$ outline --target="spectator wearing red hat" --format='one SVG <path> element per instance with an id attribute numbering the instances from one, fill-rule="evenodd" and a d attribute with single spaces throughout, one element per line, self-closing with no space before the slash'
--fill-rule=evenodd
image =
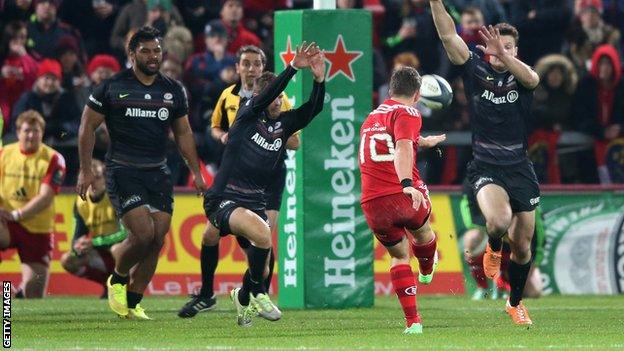
<path id="1" fill-rule="evenodd" d="M 13 21 L 6 26 L 0 42 L 0 64 L 1 68 L 0 79 L 0 106 L 4 120 L 4 125 L 8 127 L 12 108 L 21 95 L 25 91 L 30 90 L 37 77 L 38 64 L 34 59 L 27 51 L 25 47 L 27 36 L 26 23 L 18 21 Z"/>
<path id="2" fill-rule="evenodd" d="M 110 78 L 114 74 L 120 71 L 121 67 L 117 60 L 113 56 L 107 55 L 101 54 L 103 55 L 97 55 L 92 58 L 87 67 L 87 73 L 91 81 L 91 87 L 94 87 L 100 84 L 103 80 Z"/>
<path id="3" fill-rule="evenodd" d="M 220 15 L 221 20 L 227 31 L 228 37 L 228 41 L 227 52 L 234 56 L 240 47 L 248 45 L 253 45 L 258 47 L 262 47 L 262 43 L 258 36 L 246 28 L 245 27 L 242 22 L 244 13 L 243 12 L 243 0 L 223 0 Z"/>
<path id="4" fill-rule="evenodd" d="M 77 135 L 81 112 L 72 96 L 61 88 L 62 70 L 59 62 L 51 59 L 44 59 L 39 65 L 36 80 L 31 90 L 24 93 L 17 102 L 12 111 L 10 127 L 15 133 L 15 122 L 20 114 L 27 110 L 35 110 L 43 116 L 46 122 L 44 137 L 47 143 L 63 154 L 67 162 L 68 176 L 64 184 L 75 184 L 77 169 L 77 151 L 75 146 L 69 146 L 55 145 L 55 142 L 65 141 Z"/>
<path id="5" fill-rule="evenodd" d="M 29 109 L 33 109 L 41 113 L 46 121 L 46 129 L 44 135 L 44 140 L 50 137 L 61 139 L 68 135 L 76 135 L 80 115 L 80 111 L 70 95 L 61 89 L 62 70 L 59 62 L 51 59 L 44 59 L 39 65 L 37 73 L 37 78 L 31 90 L 24 93 L 17 102 L 12 112 L 12 122 L 21 113 Z"/>
<path id="6" fill-rule="evenodd" d="M 57 47 L 61 38 L 67 36 L 73 36 L 77 43 L 79 50 L 79 57 L 82 62 L 86 61 L 86 54 L 84 53 L 82 41 L 79 32 L 69 25 L 65 23 L 60 22 L 57 17 L 57 10 L 60 0 L 37 0 L 35 7 L 35 14 L 28 24 L 28 37 L 27 47 L 41 58 L 55 58 Z"/>

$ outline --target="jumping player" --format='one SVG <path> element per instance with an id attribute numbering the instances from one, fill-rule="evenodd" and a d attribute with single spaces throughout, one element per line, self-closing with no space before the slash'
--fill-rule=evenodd
<path id="1" fill-rule="evenodd" d="M 246 237 L 252 244 L 247 251 L 249 267 L 244 276 L 242 288 L 233 289 L 230 295 L 237 310 L 237 321 L 240 326 L 251 326 L 251 318 L 256 314 L 272 322 L 281 318 L 281 312 L 271 301 L 265 289 L 263 274 L 266 262 L 272 245 L 270 232 L 265 211 L 265 191 L 282 158 L 287 139 L 298 130 L 306 126 L 322 110 L 325 93 L 324 85 L 325 69 L 324 56 L 315 44 L 303 45 L 297 49 L 293 62 L 278 77 L 267 71 L 255 80 L 254 87 L 254 96 L 243 104 L 229 133 L 222 164 L 217 174 L 213 185 L 204 197 L 204 208 L 210 223 L 207 231 L 209 242 L 213 243 L 219 240 L 219 235 L 231 234 Z M 285 112 L 281 112 L 282 92 L 297 70 L 310 66 L 315 81 L 311 93 L 310 99 L 298 108 Z"/>
<path id="2" fill-rule="evenodd" d="M 492 279 L 499 275 L 501 262 L 502 236 L 508 233 L 511 251 L 508 273 L 511 292 L 505 308 L 515 324 L 524 325 L 532 324 L 526 307 L 520 302 L 531 264 L 531 253 L 530 248 L 535 222 L 534 210 L 540 199 L 539 186 L 532 165 L 527 156 L 527 139 L 525 122 L 529 116 L 533 90 L 539 84 L 539 75 L 517 58 L 518 31 L 512 26 L 502 22 L 493 27 L 482 27 L 479 34 L 485 46 L 478 45 L 485 58 L 470 50 L 457 33 L 455 25 L 441 0 L 430 0 L 432 15 L 440 38 L 451 62 L 462 67 L 464 84 L 471 114 L 473 160 L 468 167 L 468 176 L 481 211 L 484 215 L 489 238 L 484 257 L 484 269 L 486 276 Z"/>

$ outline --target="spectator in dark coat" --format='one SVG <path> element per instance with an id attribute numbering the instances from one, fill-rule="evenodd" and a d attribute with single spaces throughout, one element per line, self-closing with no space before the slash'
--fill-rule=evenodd
<path id="1" fill-rule="evenodd" d="M 624 84 L 622 77 L 621 59 L 615 47 L 607 44 L 598 47 L 593 54 L 590 72 L 580 83 L 575 94 L 573 110 L 576 116 L 578 130 L 593 135 L 596 140 L 595 147 L 595 155 L 599 178 L 602 183 L 609 183 L 610 179 L 605 160 L 606 152 L 609 142 L 622 136 L 622 130 L 624 122 Z"/>
<path id="2" fill-rule="evenodd" d="M 79 58 L 81 62 L 86 62 L 87 57 L 85 52 L 80 33 L 70 25 L 62 22 L 57 17 L 57 9 L 61 0 L 36 0 L 35 14 L 28 24 L 28 37 L 27 47 L 35 54 L 42 58 L 56 58 L 56 49 L 61 38 L 67 36 L 72 36 L 78 44 L 79 52 Z"/>

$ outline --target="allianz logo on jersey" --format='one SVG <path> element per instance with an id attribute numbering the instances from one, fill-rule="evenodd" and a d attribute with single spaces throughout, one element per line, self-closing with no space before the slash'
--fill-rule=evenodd
<path id="1" fill-rule="evenodd" d="M 277 138 L 273 143 L 269 144 L 264 137 L 262 137 L 259 133 L 255 133 L 252 137 L 251 139 L 257 144 L 261 147 L 269 151 L 277 151 L 281 148 L 282 144 L 283 143 L 281 138 Z"/>
<path id="2" fill-rule="evenodd" d="M 167 108 L 161 108 L 157 110 L 148 110 L 140 108 L 130 108 L 130 107 L 126 109 L 125 116 L 128 117 L 152 118 L 157 118 L 163 121 L 167 120 L 169 116 L 169 112 Z"/>
<path id="3" fill-rule="evenodd" d="M 513 103 L 518 99 L 519 95 L 517 91 L 516 90 L 512 90 L 507 93 L 506 96 L 498 96 L 498 97 L 492 92 L 486 89 L 482 94 L 481 97 L 492 102 L 492 103 L 497 104 Z"/>

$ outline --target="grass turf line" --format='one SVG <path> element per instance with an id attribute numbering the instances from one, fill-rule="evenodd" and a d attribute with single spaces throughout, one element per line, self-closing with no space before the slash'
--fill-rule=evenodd
<path id="1" fill-rule="evenodd" d="M 155 321 L 136 321 L 120 320 L 108 309 L 106 301 L 93 298 L 48 298 L 41 300 L 12 300 L 13 349 L 54 350 L 183 350 L 193 349 L 214 350 L 495 350 L 501 349 L 596 350 L 624 350 L 624 296 L 598 297 L 594 296 L 552 297 L 525 301 L 535 325 L 530 328 L 514 326 L 503 311 L 504 301 L 471 301 L 466 297 L 420 297 L 418 301 L 424 325 L 424 335 L 401 335 L 404 325 L 402 312 L 395 297 L 377 298 L 375 308 L 339 310 L 286 310 L 282 320 L 273 323 L 255 317 L 252 328 L 237 327 L 233 306 L 226 296 L 219 296 L 216 310 L 199 314 L 193 319 L 178 319 L 176 312 L 188 299 L 182 298 L 147 297 L 141 304 Z"/>

